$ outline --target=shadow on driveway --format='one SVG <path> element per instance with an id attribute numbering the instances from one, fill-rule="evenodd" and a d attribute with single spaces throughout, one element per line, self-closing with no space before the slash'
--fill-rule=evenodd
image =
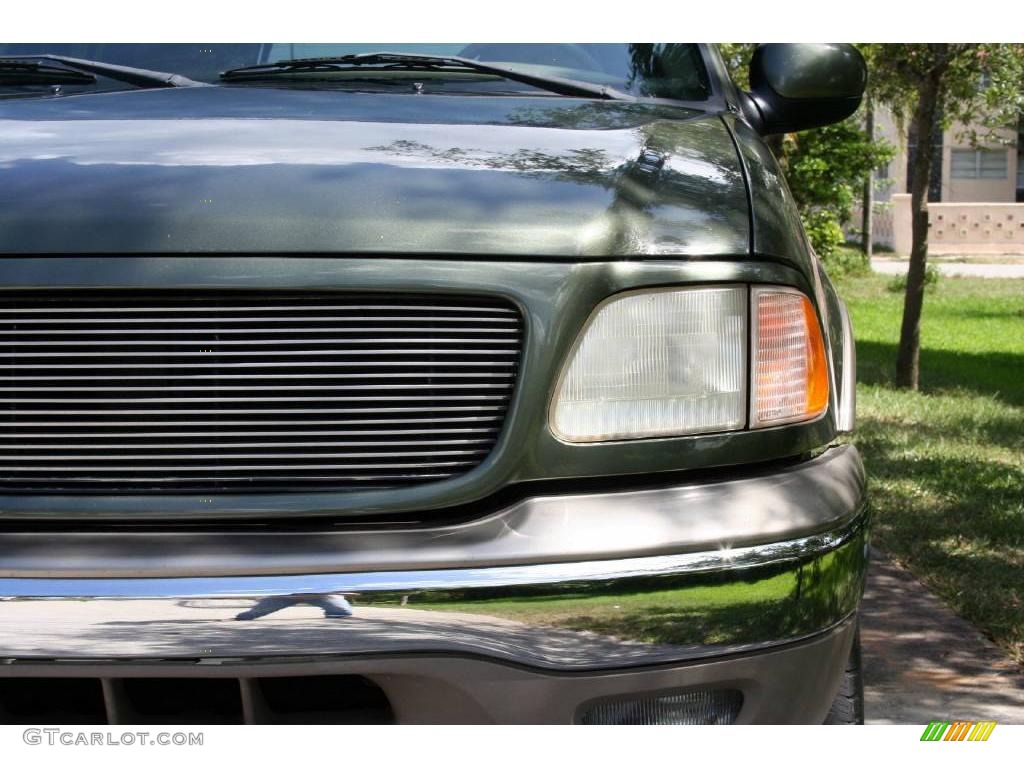
<path id="1" fill-rule="evenodd" d="M 1001 724 L 1024 724 L 1024 671 L 969 623 L 957 616 L 906 571 L 874 549 L 861 615 L 861 626 L 866 694 L 865 711 L 867 723 L 926 724 L 932 720 L 994 720 Z"/>

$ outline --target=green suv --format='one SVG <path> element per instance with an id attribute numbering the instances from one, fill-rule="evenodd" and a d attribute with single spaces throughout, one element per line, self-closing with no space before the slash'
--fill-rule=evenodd
<path id="1" fill-rule="evenodd" d="M 0 45 L 0 380 L 0 722 L 291 722 L 818 723 L 862 720 L 857 613 L 868 558 L 864 471 L 855 447 L 837 440 L 854 425 L 855 358 L 848 315 L 803 232 L 789 189 L 763 136 L 822 125 L 853 114 L 865 85 L 865 64 L 852 46 L 769 44 L 755 50 L 748 94 L 733 84 L 715 47 L 695 44 L 215 45 L 88 45 Z"/>

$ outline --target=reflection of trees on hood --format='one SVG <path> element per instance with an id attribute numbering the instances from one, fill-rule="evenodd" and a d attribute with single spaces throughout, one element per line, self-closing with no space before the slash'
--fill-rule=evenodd
<path id="1" fill-rule="evenodd" d="M 371 151 L 379 151 L 394 155 L 405 156 L 425 157 L 456 168 L 469 168 L 499 171 L 509 171 L 536 177 L 549 175 L 562 182 L 596 185 L 605 188 L 613 187 L 620 168 L 617 162 L 603 149 L 585 148 L 572 149 L 558 154 L 535 149 L 519 149 L 507 152 L 498 152 L 458 147 L 443 149 L 410 140 L 397 140 L 387 145 L 366 148 Z"/>
<path id="2" fill-rule="evenodd" d="M 592 224 L 595 251 L 624 253 L 643 252 L 661 248 L 668 252 L 685 245 L 692 236 L 710 242 L 746 229 L 745 197 L 737 204 L 735 193 L 744 186 L 731 141 L 717 122 L 696 120 L 650 120 L 649 107 L 643 107 L 649 121 L 628 130 L 628 141 L 618 143 L 617 149 L 578 147 L 551 150 L 529 147 L 506 150 L 457 146 L 441 147 L 405 138 L 365 149 L 394 157 L 415 158 L 455 170 L 485 170 L 603 189 L 610 193 L 607 208 Z M 580 107 L 564 110 L 580 121 L 587 121 L 596 113 L 589 108 Z M 636 105 L 623 105 L 619 118 Z M 657 221 L 653 212 L 655 208 L 663 209 Z M 609 105 L 596 105 L 603 112 Z M 677 117 L 680 110 L 669 107 Z M 620 122 L 616 127 L 625 135 Z"/>
<path id="3" fill-rule="evenodd" d="M 604 229 L 611 241 L 602 244 L 601 249 L 625 250 L 642 239 L 647 216 L 643 208 L 655 197 L 636 180 L 632 179 L 632 170 L 637 160 L 632 158 L 623 162 L 614 158 L 605 149 L 577 148 L 556 152 L 525 148 L 505 152 L 455 147 L 442 149 L 411 140 L 397 140 L 387 145 L 367 148 L 394 155 L 428 158 L 456 169 L 481 169 L 519 174 L 535 178 L 546 177 L 560 182 L 593 186 L 612 191 L 611 202 L 603 215 Z M 644 179 L 643 184 L 648 185 L 651 179 Z M 638 143 L 638 156 L 642 146 Z"/>
<path id="4" fill-rule="evenodd" d="M 569 107 L 518 107 L 511 110 L 506 117 L 506 122 L 511 125 L 584 130 L 621 130 L 638 128 L 656 120 L 684 120 L 701 116 L 706 113 L 680 106 L 607 101 L 590 101 Z"/>
<path id="5" fill-rule="evenodd" d="M 665 153 L 647 148 L 647 131 L 638 132 L 637 155 L 624 160 L 613 158 L 606 150 L 594 148 L 577 148 L 555 153 L 537 149 L 521 148 L 513 151 L 501 152 L 455 147 L 442 149 L 411 140 L 397 140 L 385 146 L 367 148 L 396 155 L 426 157 L 456 168 L 471 168 L 510 172 L 536 178 L 547 177 L 560 182 L 596 186 L 615 192 L 608 213 L 622 212 L 624 204 L 634 213 L 640 213 L 665 193 L 657 191 L 665 160 Z"/>

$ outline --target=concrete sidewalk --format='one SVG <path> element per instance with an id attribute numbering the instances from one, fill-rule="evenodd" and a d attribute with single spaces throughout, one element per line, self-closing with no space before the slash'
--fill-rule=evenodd
<path id="1" fill-rule="evenodd" d="M 929 260 L 929 264 L 934 265 L 943 276 L 960 277 L 1005 278 L 1024 278 L 1024 263 L 1006 263 L 1002 264 L 984 263 L 946 262 L 941 261 Z M 904 260 L 877 258 L 872 258 L 871 263 L 872 270 L 877 273 L 893 275 L 907 274 L 908 262 Z"/>
<path id="2" fill-rule="evenodd" d="M 1024 672 L 1007 655 L 964 620 L 958 617 L 909 573 L 873 550 L 867 588 L 861 611 L 862 650 L 866 692 L 865 709 L 866 723 L 926 724 L 931 720 L 994 720 L 1001 724 L 1024 724 Z"/>

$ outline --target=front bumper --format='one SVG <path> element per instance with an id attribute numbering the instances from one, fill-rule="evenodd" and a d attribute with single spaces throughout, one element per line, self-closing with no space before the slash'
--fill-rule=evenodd
<path id="1" fill-rule="evenodd" d="M 318 533 L 0 533 L 0 660 L 0 676 L 92 675 L 108 679 L 137 675 L 249 677 L 329 669 L 367 676 L 385 690 L 400 721 L 571 721 L 586 700 L 636 691 L 731 685 L 744 693 L 740 722 L 821 722 L 836 689 L 852 637 L 851 620 L 862 592 L 867 555 L 863 470 L 855 448 L 843 445 L 790 468 L 723 481 L 635 491 L 528 499 L 481 520 L 442 528 Z M 351 617 L 326 618 L 317 596 L 344 595 L 354 608 Z M 237 615 L 271 598 L 277 610 L 253 621 L 235 621 Z M 427 706 L 425 690 L 438 699 Z"/>

